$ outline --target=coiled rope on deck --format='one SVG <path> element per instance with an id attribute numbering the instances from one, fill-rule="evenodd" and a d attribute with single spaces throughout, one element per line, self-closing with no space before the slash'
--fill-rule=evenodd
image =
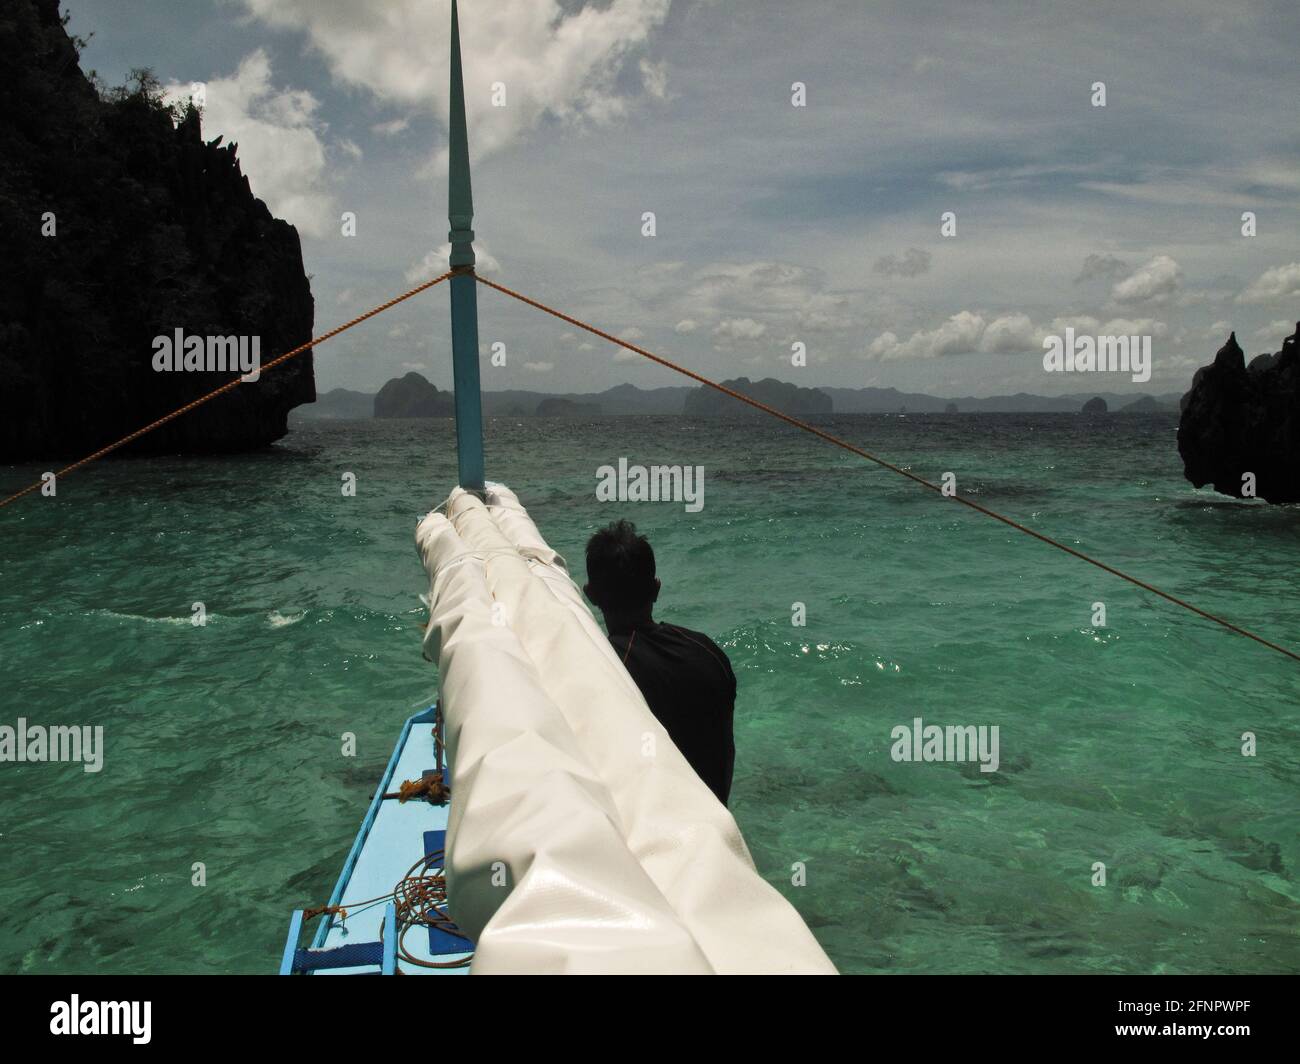
<path id="1" fill-rule="evenodd" d="M 466 936 L 447 915 L 446 908 L 448 900 L 444 867 L 445 851 L 438 850 L 424 856 L 412 866 L 393 891 L 397 920 L 398 955 L 401 959 L 417 966 L 434 969 L 454 969 L 469 966 L 473 958 L 472 952 L 467 956 L 448 961 L 425 960 L 411 953 L 405 945 L 406 934 L 416 926 L 436 929 L 454 937 L 464 939 L 467 949 L 472 946 Z"/>
<path id="2" fill-rule="evenodd" d="M 473 958 L 472 944 L 446 913 L 448 899 L 445 872 L 445 850 L 439 849 L 426 854 L 413 864 L 392 891 L 374 898 L 304 909 L 304 923 L 322 915 L 337 916 L 346 921 L 349 910 L 359 912 L 389 901 L 394 901 L 399 959 L 413 965 L 433 969 L 455 969 L 469 966 Z M 409 951 L 405 944 L 406 934 L 414 927 L 433 928 L 465 941 L 467 955 L 446 961 L 425 960 Z"/>
<path id="3" fill-rule="evenodd" d="M 55 473 L 56 482 L 66 475 L 126 445 L 197 407 L 245 383 L 242 376 L 236 378 Z M 447 272 L 426 282 L 279 356 L 262 366 L 259 372 L 264 373 L 412 297 L 448 279 L 452 272 Z M 40 488 L 44 480 L 39 480 L 0 500 L 1 508 Z"/>
<path id="4" fill-rule="evenodd" d="M 1095 558 L 971 500 L 958 495 L 946 496 L 940 486 L 817 427 L 725 386 L 681 365 L 484 277 L 474 274 L 478 282 L 576 327 L 641 356 L 705 385 L 908 479 L 946 498 L 951 498 L 965 506 L 1109 573 L 1197 615 L 1299 662 L 1299 654 Z"/>

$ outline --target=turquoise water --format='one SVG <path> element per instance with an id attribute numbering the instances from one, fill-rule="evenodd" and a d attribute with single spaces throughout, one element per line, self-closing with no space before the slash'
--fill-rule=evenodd
<path id="1" fill-rule="evenodd" d="M 642 418 L 581 421 L 495 419 L 489 424 L 488 472 L 516 489 L 550 542 L 580 567 L 584 538 L 615 516 L 631 516 L 654 542 L 664 587 L 660 617 L 711 633 L 731 656 L 740 681 L 734 809 L 761 872 L 797 906 L 840 969 L 850 972 L 1278 972 L 1299 970 L 1300 665 L 783 425 Z M 107 461 L 66 478 L 56 499 L 29 497 L 0 512 L 1 723 L 104 725 L 104 771 L 88 775 L 76 764 L 0 764 L 0 970 L 30 972 L 270 972 L 277 966 L 290 908 L 325 901 L 404 718 L 434 699 L 437 671 L 419 657 L 425 581 L 411 542 L 415 519 L 442 498 L 455 477 L 451 422 L 304 423 L 272 451 L 238 458 Z M 1246 504 L 1194 491 L 1181 479 L 1173 417 L 937 416 L 833 418 L 833 431 L 934 479 L 949 471 L 972 497 L 1292 647 L 1300 643 L 1300 509 Z M 705 466 L 705 505 L 596 503 L 596 468 L 619 460 Z M 999 725 L 1001 767 L 892 761 L 890 730 L 917 717 L 941 725 Z M 6 488 L 35 479 L 41 468 L 3 470 Z M 357 497 L 340 495 L 342 473 L 357 474 Z M 1258 756 L 1241 756 L 1244 731 L 1257 734 Z M 806 604 L 807 627 L 791 626 L 792 603 Z M 356 733 L 357 756 L 341 756 L 343 733 Z M 205 603 L 207 626 L 190 624 L 193 602 Z M 1101 601 L 1109 627 L 1092 628 L 1093 603 Z M 1092 885 L 1094 861 L 1106 864 L 1107 886 Z M 807 885 L 790 885 L 795 862 L 806 866 Z M 206 866 L 206 886 L 191 884 L 196 861 Z"/>

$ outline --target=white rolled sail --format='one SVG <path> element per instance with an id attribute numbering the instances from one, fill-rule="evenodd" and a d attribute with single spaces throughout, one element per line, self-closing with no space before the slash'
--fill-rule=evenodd
<path id="1" fill-rule="evenodd" d="M 797 913 L 756 871 L 734 819 L 689 766 L 650 710 L 584 602 L 558 554 L 549 548 L 513 492 L 490 483 L 486 503 L 460 489 L 420 522 L 415 539 L 431 583 L 431 620 L 424 655 L 437 662 L 453 779 L 447 862 L 451 915 L 476 941 L 474 973 L 528 972 L 607 973 L 834 973 L 834 968 Z"/>

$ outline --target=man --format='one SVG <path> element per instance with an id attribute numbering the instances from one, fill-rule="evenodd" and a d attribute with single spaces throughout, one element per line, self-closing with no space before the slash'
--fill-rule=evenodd
<path id="1" fill-rule="evenodd" d="M 586 547 L 588 581 L 583 592 L 602 612 L 610 641 L 653 712 L 693 769 L 725 806 L 728 799 L 734 767 L 733 716 L 737 682 L 726 654 L 704 634 L 652 620 L 652 609 L 660 590 L 653 549 L 629 521 L 621 520 L 593 534 Z"/>

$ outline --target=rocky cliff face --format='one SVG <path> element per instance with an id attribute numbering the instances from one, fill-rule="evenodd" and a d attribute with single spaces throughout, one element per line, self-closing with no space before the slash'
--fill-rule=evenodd
<path id="1" fill-rule="evenodd" d="M 191 111 L 179 122 L 146 90 L 103 100 L 79 68 L 76 50 L 60 22 L 57 0 L 5 0 L 0 10 L 0 373 L 0 462 L 86 454 L 235 377 L 231 372 L 157 372 L 153 364 L 156 336 L 259 337 L 262 363 L 310 339 L 314 309 L 296 229 L 272 216 L 241 173 L 236 146 L 203 141 L 198 113 Z M 265 445 L 285 435 L 288 410 L 315 397 L 312 356 L 307 353 L 140 439 L 131 450 L 153 452 L 241 450 Z"/>
<path id="2" fill-rule="evenodd" d="M 721 382 L 724 386 L 792 416 L 825 416 L 833 413 L 833 400 L 827 393 L 818 389 L 801 387 L 771 378 L 753 381 L 743 377 Z M 684 414 L 693 416 L 764 417 L 762 412 L 709 386 L 701 386 L 686 396 Z"/>
<path id="3" fill-rule="evenodd" d="M 1242 498 L 1247 472 L 1254 475 L 1255 495 L 1273 503 L 1300 503 L 1300 323 L 1295 333 L 1283 340 L 1280 352 L 1258 356 L 1247 366 L 1234 332 L 1216 355 L 1213 363 L 1196 371 L 1191 390 L 1183 397 L 1178 444 L 1186 478 L 1198 488 L 1208 484 L 1222 494 Z"/>

